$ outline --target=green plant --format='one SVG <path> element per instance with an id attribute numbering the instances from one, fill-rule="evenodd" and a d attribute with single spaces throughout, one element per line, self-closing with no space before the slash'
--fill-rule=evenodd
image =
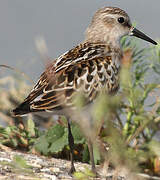
<path id="1" fill-rule="evenodd" d="M 93 108 L 92 113 L 93 125 L 91 129 L 86 128 L 81 122 L 89 122 L 86 117 L 82 114 L 81 108 L 84 102 L 83 94 L 75 100 L 76 104 L 79 109 L 76 116 L 79 121 L 73 121 L 72 127 L 72 131 L 75 141 L 75 156 L 78 161 L 89 162 L 89 156 L 86 138 L 88 133 L 94 143 L 94 150 L 95 160 L 98 165 L 102 161 L 107 159 L 116 167 L 124 166 L 133 171 L 144 171 L 149 168 L 149 172 L 159 174 L 160 169 L 158 165 L 159 161 L 160 145 L 159 139 L 155 136 L 159 133 L 160 121 L 159 82 L 160 84 L 159 78 L 160 47 L 158 46 L 146 48 L 141 48 L 141 47 L 137 40 L 124 39 L 122 39 L 122 44 L 124 51 L 124 56 L 122 64 L 121 75 L 120 79 L 121 85 L 121 89 L 117 95 L 111 96 L 104 94 L 98 98 Z M 24 89 L 30 90 L 30 86 L 23 80 L 22 79 L 10 77 L 0 78 L 0 94 L 2 98 L 0 100 L 0 108 L 1 106 L 0 118 L 10 123 L 10 126 L 0 128 L 0 143 L 16 148 L 20 148 L 23 143 L 23 148 L 30 150 L 35 150 L 40 153 L 45 155 L 65 158 L 69 158 L 69 149 L 67 137 L 68 136 L 66 119 L 64 117 L 52 127 L 41 134 L 36 128 L 30 116 L 27 120 L 27 126 L 25 125 L 22 129 L 15 126 L 16 119 L 10 116 L 9 111 L 19 103 L 26 95 Z M 82 178 L 84 174 L 77 174 L 76 177 L 80 179 Z M 109 152 L 106 152 L 105 146 L 109 146 Z M 24 121 L 27 118 L 19 118 L 20 122 Z M 8 86 L 7 91 L 4 91 L 6 84 Z M 39 122 L 43 121 L 39 116 Z"/>

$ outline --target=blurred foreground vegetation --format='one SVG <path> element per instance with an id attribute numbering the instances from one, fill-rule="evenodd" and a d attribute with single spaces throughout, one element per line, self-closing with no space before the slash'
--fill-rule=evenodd
<path id="1" fill-rule="evenodd" d="M 122 41 L 122 45 L 125 53 L 122 64 L 121 75 L 121 87 L 117 95 L 112 96 L 108 96 L 105 94 L 98 98 L 96 104 L 94 105 L 92 114 L 93 118 L 93 126 L 88 129 L 88 120 L 81 112 L 81 105 L 83 105 L 82 97 L 78 97 L 76 103 L 80 107 L 77 113 L 77 117 L 73 117 L 76 123 L 73 123 L 72 130 L 75 142 L 75 159 L 84 162 L 89 162 L 89 153 L 86 139 L 90 137 L 94 145 L 94 155 L 96 164 L 105 164 L 106 162 L 115 168 L 124 168 L 131 172 L 144 172 L 152 175 L 156 175 L 160 176 L 160 90 L 160 46 L 151 46 L 143 49 L 137 40 L 132 40 L 124 38 Z M 15 72 L 9 76 L 0 77 L 0 121 L 6 123 L 6 127 L 1 125 L 0 130 L 0 143 L 13 148 L 14 149 L 29 151 L 36 154 L 43 154 L 43 155 L 69 159 L 68 133 L 66 117 L 60 117 L 58 121 L 54 122 L 54 117 L 47 119 L 41 117 L 29 115 L 25 117 L 15 118 L 11 117 L 10 111 L 18 105 L 24 99 L 31 89 L 32 85 L 27 79 L 21 76 L 21 74 Z M 41 128 L 37 128 L 38 124 Z"/>

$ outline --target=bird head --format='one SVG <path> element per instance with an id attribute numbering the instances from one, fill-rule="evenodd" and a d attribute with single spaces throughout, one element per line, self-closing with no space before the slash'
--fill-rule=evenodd
<path id="1" fill-rule="evenodd" d="M 119 8 L 113 7 L 106 7 L 99 9 L 94 15 L 91 22 L 91 23 L 87 29 L 86 34 L 86 38 L 88 41 L 97 42 L 101 42 L 110 44 L 114 45 L 119 44 L 121 38 L 126 35 L 136 36 L 137 37 L 147 41 L 155 45 L 157 44 L 156 42 L 146 35 L 132 26 L 131 21 L 127 13 Z"/>

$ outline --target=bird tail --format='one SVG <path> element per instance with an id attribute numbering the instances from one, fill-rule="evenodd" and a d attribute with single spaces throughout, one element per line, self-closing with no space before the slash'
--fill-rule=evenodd
<path id="1" fill-rule="evenodd" d="M 27 114 L 31 112 L 30 108 L 30 104 L 29 106 L 28 102 L 24 102 L 21 104 L 16 108 L 11 111 L 12 116 L 21 116 Z"/>

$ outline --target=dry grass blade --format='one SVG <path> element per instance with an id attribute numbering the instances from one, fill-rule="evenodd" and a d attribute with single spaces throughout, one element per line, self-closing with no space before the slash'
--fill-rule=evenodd
<path id="1" fill-rule="evenodd" d="M 19 69 L 11 67 L 11 66 L 1 64 L 0 67 L 10 69 L 16 72 L 17 73 L 21 74 L 23 77 L 33 84 L 34 83 L 32 79 L 27 75 L 25 73 L 20 71 Z"/>
<path id="2" fill-rule="evenodd" d="M 139 126 L 134 134 L 126 140 L 126 145 L 129 145 L 131 141 L 135 139 L 136 137 L 140 135 L 140 133 L 142 133 L 144 129 L 150 121 L 150 119 L 146 120 L 141 126 Z"/>

